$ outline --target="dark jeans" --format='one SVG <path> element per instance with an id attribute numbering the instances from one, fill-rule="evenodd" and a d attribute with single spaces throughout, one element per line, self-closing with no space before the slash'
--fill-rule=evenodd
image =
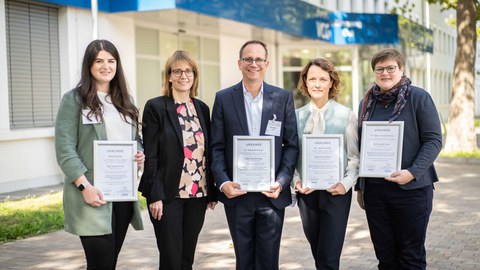
<path id="1" fill-rule="evenodd" d="M 133 215 L 133 202 L 113 202 L 112 221 L 112 234 L 93 236 L 80 236 L 86 257 L 87 263 L 87 270 L 112 270 L 116 268 L 117 259 L 125 238 L 129 224 Z"/>
<path id="2" fill-rule="evenodd" d="M 432 209 L 433 193 L 433 186 L 431 185 L 422 188 L 410 190 L 401 189 L 397 184 L 386 182 L 388 183 L 375 184 L 367 182 L 364 193 L 365 208 L 372 241 L 375 249 L 376 256 L 379 261 L 378 268 L 382 270 L 395 270 L 406 269 L 410 270 L 419 269 L 426 269 L 426 258 L 425 243 L 427 227 Z"/>

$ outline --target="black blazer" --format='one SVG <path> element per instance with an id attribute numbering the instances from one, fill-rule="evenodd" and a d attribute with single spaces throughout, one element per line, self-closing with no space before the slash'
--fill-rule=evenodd
<path id="1" fill-rule="evenodd" d="M 179 183 L 184 162 L 184 154 L 182 133 L 176 110 L 176 105 L 171 97 L 161 96 L 148 100 L 145 106 L 142 119 L 143 125 L 142 129 L 144 145 L 144 151 L 146 158 L 144 171 L 139 186 L 139 190 L 146 199 L 148 204 L 160 200 L 164 200 L 168 201 L 174 199 L 178 192 Z M 208 106 L 200 100 L 192 98 L 204 134 L 205 146 L 205 154 L 207 167 L 206 174 L 208 201 L 211 202 L 216 201 L 216 192 L 209 168 L 210 163 L 209 156 L 210 115 Z"/>

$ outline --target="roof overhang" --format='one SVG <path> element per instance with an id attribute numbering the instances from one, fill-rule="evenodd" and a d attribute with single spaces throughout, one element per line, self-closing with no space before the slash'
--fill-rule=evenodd
<path id="1" fill-rule="evenodd" d="M 163 0 L 159 1 L 147 0 L 98 0 L 98 10 L 105 12 L 132 12 L 151 11 L 171 9 L 181 9 L 215 17 L 227 19 L 275 30 L 297 36 L 325 41 L 336 45 L 357 44 L 399 44 L 399 39 L 403 40 L 404 45 L 426 52 L 433 53 L 433 31 L 398 15 L 336 12 L 329 11 L 300 0 L 244 0 L 240 1 L 230 0 Z M 91 5 L 91 0 L 39 0 L 37 1 L 90 9 Z"/>

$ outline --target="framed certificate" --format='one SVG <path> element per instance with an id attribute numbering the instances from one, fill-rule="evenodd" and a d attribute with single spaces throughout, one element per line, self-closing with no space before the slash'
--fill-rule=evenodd
<path id="1" fill-rule="evenodd" d="M 326 190 L 344 178 L 344 140 L 342 134 L 320 134 L 318 135 L 304 134 L 302 140 L 302 188 L 306 187 L 318 190 Z"/>
<path id="2" fill-rule="evenodd" d="M 359 177 L 374 177 L 383 178 L 388 176 L 393 172 L 401 170 L 402 152 L 403 145 L 404 125 L 404 121 L 387 122 L 389 121 L 364 121 L 362 125 L 362 133 L 360 157 Z"/>
<path id="3" fill-rule="evenodd" d="M 233 181 L 239 183 L 242 191 L 256 192 L 269 191 L 272 184 L 275 180 L 275 159 L 274 136 L 234 136 L 233 153 Z"/>
<path id="4" fill-rule="evenodd" d="M 134 201 L 138 200 L 137 189 L 137 163 L 133 160 L 137 150 L 137 141 L 102 141 L 94 140 L 94 174 L 95 186 L 102 192 L 105 201 Z"/>

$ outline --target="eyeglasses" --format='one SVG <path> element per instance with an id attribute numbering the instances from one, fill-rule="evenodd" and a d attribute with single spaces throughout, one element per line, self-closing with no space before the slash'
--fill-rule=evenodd
<path id="1" fill-rule="evenodd" d="M 256 65 L 261 66 L 267 61 L 266 59 L 258 58 L 252 59 L 254 58 L 248 57 L 246 58 L 241 58 L 240 60 L 244 62 L 249 65 L 251 65 L 254 61 Z"/>
<path id="2" fill-rule="evenodd" d="M 194 71 L 190 69 L 183 70 L 179 69 L 175 69 L 171 71 L 171 75 L 172 74 L 176 77 L 181 77 L 183 73 L 188 77 L 192 77 L 194 73 Z"/>
<path id="3" fill-rule="evenodd" d="M 376 74 L 382 74 L 386 69 L 387 73 L 394 73 L 396 70 L 397 66 L 391 65 L 393 66 L 381 67 L 376 67 L 374 70 Z"/>

